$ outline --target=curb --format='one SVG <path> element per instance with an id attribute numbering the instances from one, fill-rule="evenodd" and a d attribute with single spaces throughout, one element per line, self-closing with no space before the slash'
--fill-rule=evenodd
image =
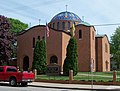
<path id="1" fill-rule="evenodd" d="M 84 90 L 97 91 L 120 91 L 120 89 L 105 89 L 99 88 L 101 89 L 97 88 L 99 89 L 92 88 L 94 89 L 90 88 L 81 88 L 83 87 L 79 88 L 75 87 L 74 88 L 70 87 L 66 87 L 58 86 L 60 87 L 56 86 L 52 86 L 42 85 L 42 86 L 35 84 L 31 85 L 29 85 L 27 86 L 35 87 L 48 88 L 60 89 L 64 89 L 75 90 Z"/>
<path id="2" fill-rule="evenodd" d="M 30 85 L 28 86 L 35 87 L 48 88 L 63 89 L 67 89 L 74 90 L 86 90 L 99 91 L 115 91 L 117 90 L 113 90 L 101 89 L 96 89 L 92 88 L 94 89 L 86 88 L 74 88 L 62 87 L 57 87 L 45 86 L 32 85 Z"/>

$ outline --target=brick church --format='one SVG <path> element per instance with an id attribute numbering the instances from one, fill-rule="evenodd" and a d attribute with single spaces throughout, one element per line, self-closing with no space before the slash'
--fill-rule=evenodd
<path id="1" fill-rule="evenodd" d="M 71 28 L 73 24 L 73 20 L 74 21 L 75 29 L 75 33 L 74 37 L 75 37 L 77 41 L 78 51 L 78 63 L 79 71 L 91 71 L 91 67 L 93 71 L 102 72 L 110 71 L 110 46 L 107 35 L 106 34 L 100 35 L 96 35 L 96 31 L 94 26 L 92 26 L 88 23 L 81 20 L 79 16 L 71 12 L 65 11 L 66 12 L 61 12 L 53 17 L 51 20 L 48 24 L 49 30 L 49 37 L 46 37 L 47 56 L 47 64 L 55 63 L 59 65 L 61 68 L 62 71 L 63 67 L 64 61 L 66 57 L 66 50 L 69 40 L 71 36 L 70 35 Z M 33 53 L 36 41 L 39 39 L 45 38 L 46 32 L 46 25 L 36 25 L 20 33 L 17 38 L 18 43 L 17 52 L 17 66 L 20 66 L 21 69 L 26 70 L 32 67 L 33 57 Z"/>

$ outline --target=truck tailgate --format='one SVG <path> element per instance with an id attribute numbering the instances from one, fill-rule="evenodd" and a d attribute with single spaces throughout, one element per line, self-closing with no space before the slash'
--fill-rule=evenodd
<path id="1" fill-rule="evenodd" d="M 34 73 L 30 72 L 23 72 L 22 75 L 23 82 L 24 80 L 27 81 L 33 81 L 34 79 Z"/>

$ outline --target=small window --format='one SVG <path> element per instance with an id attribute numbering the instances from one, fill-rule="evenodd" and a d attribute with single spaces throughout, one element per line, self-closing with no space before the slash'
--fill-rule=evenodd
<path id="1" fill-rule="evenodd" d="M 14 68 L 7 68 L 7 72 L 16 72 L 18 71 Z"/>
<path id="2" fill-rule="evenodd" d="M 62 22 L 62 30 L 65 30 L 65 22 Z"/>
<path id="3" fill-rule="evenodd" d="M 59 30 L 60 26 L 60 22 L 58 22 L 57 25 L 57 30 Z"/>
<path id="4" fill-rule="evenodd" d="M 3 72 L 3 67 L 0 67 L 0 72 Z"/>
<path id="5" fill-rule="evenodd" d="M 93 60 L 93 70 L 94 68 L 94 58 Z"/>
<path id="6" fill-rule="evenodd" d="M 33 36 L 33 49 L 35 46 L 35 38 Z"/>
<path id="7" fill-rule="evenodd" d="M 55 25 L 55 24 L 54 22 L 53 25 L 53 29 Z"/>
<path id="8" fill-rule="evenodd" d="M 92 37 L 94 41 L 94 31 L 92 31 Z"/>
<path id="9" fill-rule="evenodd" d="M 68 30 L 70 30 L 70 22 L 68 22 Z"/>
<path id="10" fill-rule="evenodd" d="M 40 36 L 38 36 L 38 40 L 40 40 Z"/>
<path id="11" fill-rule="evenodd" d="M 79 39 L 83 38 L 82 37 L 82 30 L 79 30 Z"/>
<path id="12" fill-rule="evenodd" d="M 45 36 L 43 36 L 42 39 L 45 39 Z"/>
<path id="13" fill-rule="evenodd" d="M 105 45 L 105 52 L 108 52 L 108 47 L 106 42 Z"/>
<path id="14" fill-rule="evenodd" d="M 50 26 L 51 28 L 51 23 Z"/>
<path id="15" fill-rule="evenodd" d="M 108 72 L 108 66 L 109 62 L 107 60 L 106 62 L 106 69 Z"/>

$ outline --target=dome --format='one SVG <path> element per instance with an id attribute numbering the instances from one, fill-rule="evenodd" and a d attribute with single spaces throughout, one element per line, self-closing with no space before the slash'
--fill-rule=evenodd
<path id="1" fill-rule="evenodd" d="M 80 17 L 75 14 L 71 12 L 65 11 L 66 12 L 62 12 L 58 14 L 52 18 L 51 22 L 59 20 L 69 20 L 73 21 L 71 20 L 75 21 L 79 22 L 79 23 L 83 21 L 79 18 Z"/>

